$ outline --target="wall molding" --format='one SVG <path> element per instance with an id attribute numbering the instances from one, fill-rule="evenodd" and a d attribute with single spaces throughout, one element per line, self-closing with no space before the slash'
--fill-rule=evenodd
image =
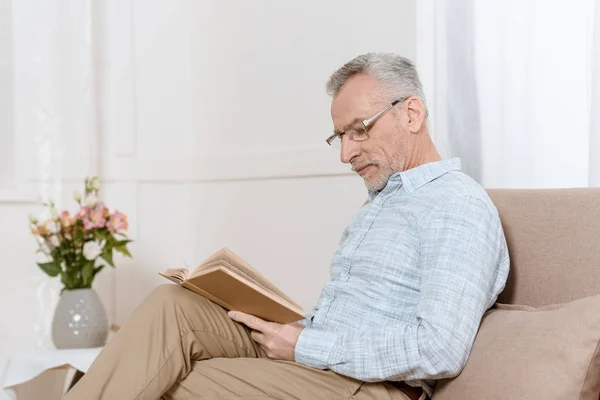
<path id="1" fill-rule="evenodd" d="M 0 191 L 0 204 L 35 204 L 40 203 L 40 199 L 38 195 L 32 190 L 26 190 L 18 189 L 16 190 Z"/>
<path id="2" fill-rule="evenodd" d="M 121 182 L 146 182 L 161 183 L 208 182 L 317 177 L 346 176 L 355 175 L 350 166 L 341 163 L 335 150 L 327 148 L 227 153 L 179 157 L 169 156 L 105 156 L 98 174 L 102 181 Z M 23 178 L 23 183 L 31 183 L 48 181 L 83 182 L 84 177 L 91 174 L 88 157 L 69 155 L 51 166 L 53 173 L 51 178 L 46 178 L 36 172 L 36 167 L 32 164 Z"/>
<path id="3" fill-rule="evenodd" d="M 336 153 L 332 149 L 325 148 L 321 149 L 304 149 L 294 150 L 214 154 L 193 156 L 171 157 L 111 157 L 104 163 L 101 175 L 103 180 L 116 181 L 171 182 L 201 182 L 247 180 L 350 175 L 353 174 L 349 166 L 341 163 Z"/>
<path id="4" fill-rule="evenodd" d="M 137 144 L 137 109 L 135 75 L 135 37 L 134 32 L 135 24 L 133 0 L 108 0 L 99 18 L 103 21 L 106 27 L 105 46 L 101 47 L 104 54 L 103 84 L 104 84 L 101 103 L 104 113 L 105 122 L 102 134 L 110 133 L 107 137 L 110 154 L 121 156 L 135 156 Z"/>

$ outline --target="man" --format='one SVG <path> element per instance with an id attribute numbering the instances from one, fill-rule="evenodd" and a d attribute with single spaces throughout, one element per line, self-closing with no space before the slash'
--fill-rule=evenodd
<path id="1" fill-rule="evenodd" d="M 509 267 L 507 247 L 497 211 L 483 189 L 461 171 L 458 159 L 442 160 L 429 136 L 425 100 L 416 70 L 408 60 L 392 54 L 365 54 L 350 61 L 333 74 L 326 87 L 333 98 L 331 112 L 335 131 L 326 141 L 332 146 L 340 146 L 341 161 L 349 164 L 364 180 L 371 200 L 353 216 L 343 234 L 331 266 L 331 280 L 324 286 L 319 300 L 306 319 L 289 325 L 272 324 L 238 312 L 227 313 L 222 308 L 176 285 L 161 285 L 141 304 L 118 334 L 111 340 L 80 382 L 67 394 L 66 399 L 214 399 L 218 398 L 329 399 L 423 399 L 432 395 L 436 380 L 459 375 L 467 360 L 483 313 L 494 303 L 505 284 Z"/>

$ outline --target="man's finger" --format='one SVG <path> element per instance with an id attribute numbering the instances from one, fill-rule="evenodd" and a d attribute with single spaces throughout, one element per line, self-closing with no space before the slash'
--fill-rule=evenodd
<path id="1" fill-rule="evenodd" d="M 265 335 L 259 331 L 253 330 L 252 330 L 250 335 L 253 340 L 262 346 L 264 346 L 265 342 Z"/>
<path id="2" fill-rule="evenodd" d="M 229 317 L 235 321 L 242 323 L 250 328 L 254 330 L 264 331 L 266 325 L 266 321 L 252 315 L 247 314 L 239 311 L 230 311 L 228 313 Z"/>

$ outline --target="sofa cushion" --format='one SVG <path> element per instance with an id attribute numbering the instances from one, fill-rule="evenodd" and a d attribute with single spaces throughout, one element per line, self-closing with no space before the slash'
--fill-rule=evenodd
<path id="1" fill-rule="evenodd" d="M 565 303 L 536 308 L 526 306 L 498 304 L 484 315 L 469 358 L 461 374 L 455 378 L 438 381 L 432 400 L 466 400 L 523 399 L 566 400 L 570 399 L 587 400 L 598 400 L 600 389 L 600 294 Z"/>
<path id="2" fill-rule="evenodd" d="M 499 303 L 519 304 L 537 307 L 566 302 L 600 293 L 600 247 L 597 242 L 600 235 L 600 188 L 575 188 L 573 189 L 490 189 L 488 192 L 499 212 L 507 241 L 510 257 L 510 271 L 505 289 L 498 298 Z"/>

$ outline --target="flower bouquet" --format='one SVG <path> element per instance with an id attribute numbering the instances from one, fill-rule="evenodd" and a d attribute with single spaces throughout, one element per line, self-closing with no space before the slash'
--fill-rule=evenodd
<path id="1" fill-rule="evenodd" d="M 52 338 L 56 348 L 71 348 L 98 347 L 104 345 L 108 335 L 108 322 L 105 310 L 97 294 L 92 288 L 92 284 L 97 274 L 107 265 L 114 267 L 113 255 L 116 251 L 127 257 L 132 257 L 126 246 L 131 242 L 125 233 L 128 228 L 127 216 L 119 211 L 111 211 L 99 200 L 100 182 L 98 177 L 85 178 L 85 190 L 83 196 L 78 191 L 73 195 L 79 208 L 73 215 L 67 209 L 59 212 L 52 201 L 44 205 L 49 207 L 50 218 L 41 221 L 30 215 L 31 231 L 39 245 L 37 252 L 44 254 L 45 261 L 36 263 L 50 277 L 60 276 L 63 285 L 61 296 L 55 311 L 52 323 Z"/>
<path id="2" fill-rule="evenodd" d="M 95 276 L 107 265 L 114 267 L 113 256 L 115 251 L 128 257 L 132 257 L 126 246 L 130 241 L 124 232 L 128 227 L 128 220 L 126 215 L 117 211 L 110 212 L 103 202 L 99 201 L 100 180 L 96 177 L 85 179 L 85 190 L 83 199 L 79 192 L 75 192 L 74 197 L 79 207 L 78 211 L 72 216 L 68 210 L 64 210 L 59 213 L 52 201 L 45 205 L 50 208 L 50 218 L 40 223 L 35 217 L 30 215 L 31 231 L 38 241 L 39 245 L 38 251 L 48 257 L 48 261 L 39 263 L 39 267 L 47 274 L 52 277 L 60 275 L 64 290 L 70 290 L 84 288 L 91 288 Z"/>

